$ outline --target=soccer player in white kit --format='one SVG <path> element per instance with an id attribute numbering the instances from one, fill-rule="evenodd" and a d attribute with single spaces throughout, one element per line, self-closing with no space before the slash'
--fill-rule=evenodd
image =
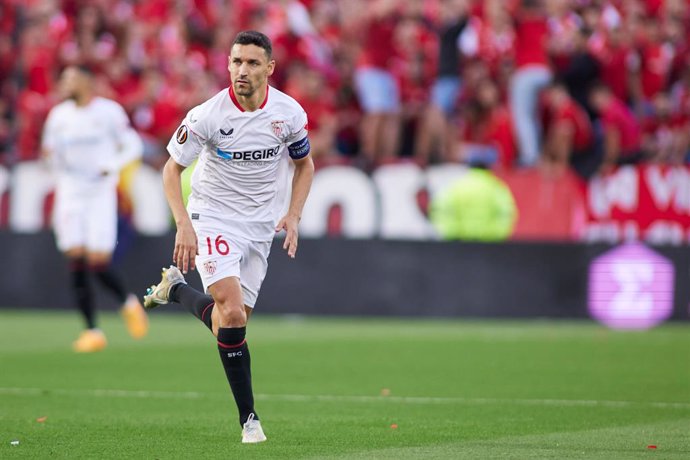
<path id="1" fill-rule="evenodd" d="M 91 273 L 123 303 L 121 311 L 131 336 L 140 339 L 147 333 L 148 325 L 146 314 L 135 295 L 127 292 L 122 281 L 110 265 L 117 238 L 117 188 L 120 170 L 127 164 L 141 156 L 142 142 L 134 130 L 130 127 L 128 118 L 122 107 L 114 101 L 94 95 L 92 71 L 85 67 L 69 66 L 63 72 L 60 79 L 60 89 L 66 99 L 51 110 L 45 123 L 42 142 L 43 153 L 55 172 L 56 181 L 53 223 L 58 248 L 67 257 L 77 304 L 84 318 L 87 328 L 72 345 L 77 352 L 92 352 L 102 350 L 107 344 L 104 333 L 97 328 L 94 304 L 89 279 Z"/>
<path id="2" fill-rule="evenodd" d="M 270 39 L 260 32 L 244 31 L 235 37 L 229 58 L 230 86 L 190 111 L 168 144 L 169 159 L 163 170 L 164 189 L 177 226 L 173 261 L 178 265 L 163 270 L 162 282 L 151 287 L 144 299 L 144 307 L 151 308 L 173 301 L 180 303 L 205 324 L 217 338 L 219 354 L 238 409 L 244 444 L 266 441 L 259 418 L 254 408 L 249 351 L 245 337 L 247 320 L 251 314 L 267 269 L 267 260 L 272 240 L 277 231 L 287 231 L 283 247 L 290 257 L 295 257 L 298 243 L 298 223 L 311 186 L 314 170 L 307 133 L 307 117 L 301 106 L 291 97 L 268 85 L 268 79 L 275 67 Z M 180 175 L 198 157 L 198 161 L 191 180 L 192 190 L 186 210 L 183 203 Z M 182 274 L 195 267 L 199 273 L 207 296 L 187 285 Z M 295 167 L 290 194 L 288 190 L 288 172 L 290 160 Z M 287 214 L 281 216 L 288 194 L 290 198 Z"/>

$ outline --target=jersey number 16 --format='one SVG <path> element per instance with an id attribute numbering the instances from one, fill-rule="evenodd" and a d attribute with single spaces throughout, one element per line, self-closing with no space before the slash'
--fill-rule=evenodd
<path id="1" fill-rule="evenodd" d="M 213 245 L 217 253 L 222 256 L 227 255 L 230 251 L 229 245 L 228 245 L 227 241 L 222 238 L 222 235 L 218 235 L 215 239 L 214 245 L 212 242 L 211 237 L 207 237 L 206 239 L 208 251 L 208 255 L 213 255 Z"/>

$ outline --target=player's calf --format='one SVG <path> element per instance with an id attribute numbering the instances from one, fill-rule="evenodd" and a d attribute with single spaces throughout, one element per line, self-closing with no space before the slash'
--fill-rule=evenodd
<path id="1" fill-rule="evenodd" d="M 157 285 L 151 286 L 144 297 L 144 305 L 146 309 L 151 309 L 163 304 L 171 302 L 176 302 L 180 304 L 212 330 L 212 313 L 215 303 L 212 297 L 198 291 L 187 284 L 180 270 L 176 266 L 171 266 L 167 269 L 163 268 L 161 282 Z"/>
<path id="2" fill-rule="evenodd" d="M 251 378 L 251 359 L 246 339 L 246 327 L 236 328 L 225 328 L 221 327 L 218 331 L 217 341 L 220 358 L 234 397 L 239 413 L 240 424 L 243 426 L 251 419 L 259 420 L 254 409 L 254 402 Z"/>

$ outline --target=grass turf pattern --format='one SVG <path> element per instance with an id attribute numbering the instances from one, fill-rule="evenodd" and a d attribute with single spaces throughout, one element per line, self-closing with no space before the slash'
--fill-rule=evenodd
<path id="1" fill-rule="evenodd" d="M 101 324 L 109 339 L 109 348 L 98 354 L 77 355 L 69 347 L 81 327 L 76 313 L 0 311 L 0 458 L 158 458 L 162 459 L 336 458 L 386 459 L 455 458 L 690 458 L 690 325 L 671 324 L 646 332 L 614 332 L 589 322 L 281 318 L 256 316 L 250 323 L 248 339 L 252 354 L 256 406 L 269 441 L 259 445 L 241 445 L 236 410 L 220 364 L 215 342 L 203 325 L 187 314 L 152 313 L 150 335 L 139 342 L 129 339 L 120 320 L 113 314 L 101 314 Z"/>

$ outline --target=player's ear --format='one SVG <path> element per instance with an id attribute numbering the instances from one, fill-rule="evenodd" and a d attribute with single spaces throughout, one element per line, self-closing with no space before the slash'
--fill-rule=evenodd
<path id="1" fill-rule="evenodd" d="M 268 64 L 267 71 L 267 75 L 270 76 L 272 75 L 275 69 L 275 60 L 273 59 L 271 59 Z"/>

